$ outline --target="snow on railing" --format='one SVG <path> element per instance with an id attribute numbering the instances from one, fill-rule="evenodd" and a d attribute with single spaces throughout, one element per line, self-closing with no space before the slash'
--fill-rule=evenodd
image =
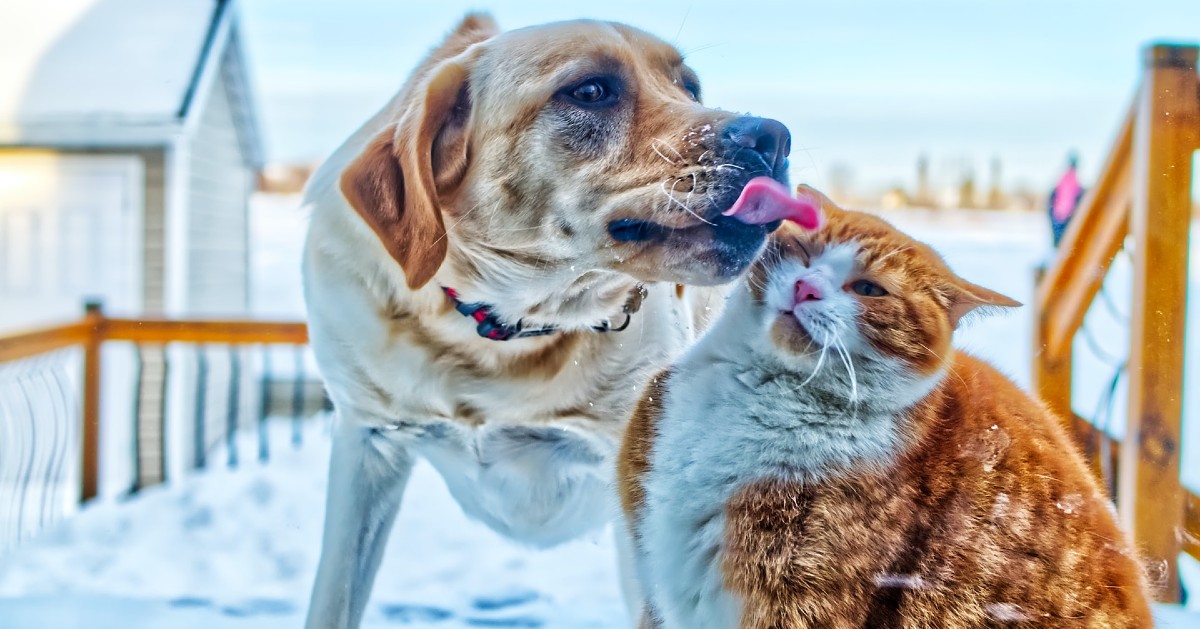
<path id="1" fill-rule="evenodd" d="M 0 337 L 0 549 L 17 543 L 99 494 L 134 493 L 166 479 L 168 475 L 221 463 L 233 467 L 250 457 L 266 462 L 271 454 L 267 417 L 291 416 L 291 443 L 300 444 L 302 419 L 329 404 L 310 364 L 306 326 L 300 322 L 222 321 L 111 318 L 96 304 L 88 304 L 83 320 Z M 240 452 L 238 434 L 253 431 L 257 436 L 254 453 Z M 211 452 L 219 449 L 225 461 L 211 461 Z"/>

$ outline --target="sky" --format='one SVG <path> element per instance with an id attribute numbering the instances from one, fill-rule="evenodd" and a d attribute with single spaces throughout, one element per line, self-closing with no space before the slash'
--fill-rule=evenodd
<path id="1" fill-rule="evenodd" d="M 793 131 L 792 180 L 822 187 L 847 183 L 858 190 L 881 190 L 892 185 L 914 186 L 917 156 L 927 155 L 936 181 L 951 181 L 969 169 L 982 187 L 990 183 L 990 162 L 1000 160 L 1002 185 L 1043 189 L 1054 183 L 1069 150 L 1079 151 L 1081 175 L 1088 182 L 1099 168 L 1138 83 L 1142 46 L 1151 41 L 1200 42 L 1200 0 L 882 0 L 704 1 L 602 0 L 587 3 L 558 1 L 241 0 L 242 26 L 270 161 L 315 162 L 324 158 L 393 94 L 419 60 L 467 10 L 488 10 L 505 29 L 585 16 L 631 23 L 676 44 L 702 79 L 706 105 L 780 119 Z"/>

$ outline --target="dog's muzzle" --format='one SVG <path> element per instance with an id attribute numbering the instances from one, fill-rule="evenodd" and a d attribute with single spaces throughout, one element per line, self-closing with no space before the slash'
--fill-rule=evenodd
<path id="1" fill-rule="evenodd" d="M 791 142 L 790 132 L 784 124 L 772 119 L 745 116 L 733 119 L 722 128 L 713 151 L 718 161 L 731 166 L 720 170 L 721 176 L 711 184 L 716 193 L 710 195 L 712 202 L 706 207 L 702 218 L 713 230 L 718 239 L 732 241 L 759 240 L 779 226 L 778 220 L 764 225 L 749 225 L 726 215 L 749 182 L 758 177 L 770 177 L 784 186 L 788 185 L 787 171 Z M 652 221 L 624 218 L 609 222 L 608 233 L 616 242 L 636 242 L 665 240 L 674 229 Z"/>

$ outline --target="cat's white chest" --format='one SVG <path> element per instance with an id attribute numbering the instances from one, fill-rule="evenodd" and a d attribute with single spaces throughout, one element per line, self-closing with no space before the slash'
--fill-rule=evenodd
<path id="1" fill-rule="evenodd" d="M 728 431 L 697 429 L 700 425 L 709 423 L 714 408 L 701 409 L 689 403 L 671 408 L 660 420 L 658 438 L 651 453 L 651 468 L 645 478 L 647 506 L 638 522 L 639 576 L 646 595 L 666 629 L 721 629 L 737 627 L 741 604 L 725 589 L 721 563 L 725 532 L 725 503 L 743 480 L 723 472 L 737 469 L 729 455 L 737 448 L 721 441 Z M 718 391 L 703 399 L 709 404 L 721 395 Z M 680 396 L 672 394 L 669 399 L 678 400 Z"/>
<path id="2" fill-rule="evenodd" d="M 759 388 L 740 365 L 699 359 L 700 369 L 690 370 L 686 360 L 681 364 L 677 383 L 673 376 L 664 414 L 658 422 L 656 442 L 650 453 L 650 469 L 645 478 L 647 506 L 637 526 L 642 559 L 639 567 L 647 596 L 663 622 L 664 629 L 731 629 L 738 625 L 742 605 L 736 596 L 725 589 L 722 565 L 726 531 L 725 506 L 735 492 L 747 484 L 782 473 L 805 455 L 792 438 L 764 428 L 762 419 L 769 423 L 798 411 L 794 406 Z"/>
<path id="3" fill-rule="evenodd" d="M 662 620 L 664 629 L 735 629 L 739 623 L 742 602 L 724 587 L 723 559 L 726 535 L 726 505 L 736 492 L 754 482 L 774 478 L 814 480 L 838 473 L 854 462 L 887 460 L 898 441 L 891 418 L 863 415 L 833 416 L 791 379 L 763 380 L 763 372 L 740 361 L 724 361 L 722 356 L 695 351 L 680 362 L 668 385 L 668 392 L 644 482 L 646 505 L 637 523 L 641 578 L 646 596 Z M 810 423 L 797 418 L 819 419 Z"/>

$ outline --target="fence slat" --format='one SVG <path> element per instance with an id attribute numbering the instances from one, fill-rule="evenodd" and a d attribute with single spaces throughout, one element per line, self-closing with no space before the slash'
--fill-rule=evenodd
<path id="1" fill-rule="evenodd" d="M 144 360 L 143 349 L 140 344 L 134 344 L 134 382 L 131 429 L 132 441 L 132 462 L 133 468 L 130 492 L 135 493 L 143 487 L 143 467 L 141 441 L 141 430 L 142 426 L 141 417 L 144 374 Z"/>
<path id="2" fill-rule="evenodd" d="M 299 447 L 302 442 L 302 435 L 301 426 L 304 410 L 305 355 L 303 347 L 297 346 L 294 351 L 294 359 L 295 369 L 293 385 L 293 395 L 292 442 L 294 447 Z"/>
<path id="3" fill-rule="evenodd" d="M 208 367 L 205 346 L 200 345 L 196 347 L 196 361 L 197 369 L 195 389 L 196 393 L 193 425 L 194 433 L 194 465 L 196 469 L 204 469 L 206 465 L 207 444 L 206 440 L 206 412 Z"/>
<path id="4" fill-rule="evenodd" d="M 258 457 L 261 462 L 267 462 L 269 458 L 269 442 L 267 422 L 268 415 L 271 409 L 272 398 L 271 385 L 271 352 L 269 348 L 262 347 L 262 366 L 260 380 L 260 410 L 257 418 L 258 440 L 259 449 Z"/>
<path id="5" fill-rule="evenodd" d="M 32 375 L 28 374 L 16 380 L 18 394 L 21 396 L 27 416 L 29 427 L 27 447 L 23 448 L 29 453 L 28 459 L 22 458 L 23 463 L 18 482 L 18 497 L 16 539 L 19 543 L 24 536 L 26 526 L 25 513 L 28 491 L 33 478 L 33 471 L 38 452 L 37 443 L 37 416 L 33 402 L 27 387 L 21 386 L 23 378 L 27 381 L 32 379 Z"/>
<path id="6" fill-rule="evenodd" d="M 229 468 L 235 468 L 238 464 L 238 456 L 237 443 L 238 433 L 237 429 L 238 425 L 240 405 L 240 356 L 236 347 L 229 347 L 229 362 L 230 366 L 226 431 L 226 439 L 228 455 L 227 463 Z"/>

